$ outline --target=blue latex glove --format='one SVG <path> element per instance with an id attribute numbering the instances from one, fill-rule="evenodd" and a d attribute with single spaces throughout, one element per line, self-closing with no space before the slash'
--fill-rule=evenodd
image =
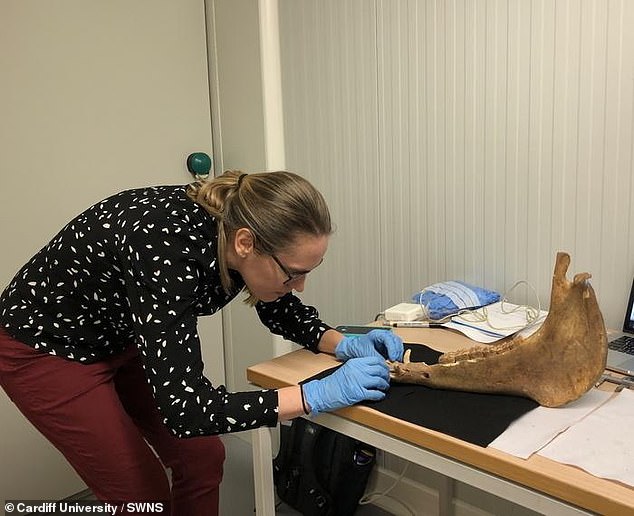
<path id="1" fill-rule="evenodd" d="M 346 337 L 339 342 L 335 349 L 335 355 L 337 359 L 344 360 L 361 357 L 374 356 L 395 361 L 402 361 L 404 351 L 402 339 L 391 331 L 382 330 L 376 329 L 362 336 Z"/>
<path id="2" fill-rule="evenodd" d="M 330 411 L 349 406 L 365 400 L 382 400 L 386 395 L 384 391 L 389 388 L 389 371 L 384 359 L 377 357 L 363 357 L 349 360 L 327 377 L 322 379 L 310 381 L 302 386 L 303 395 L 313 414 Z"/>

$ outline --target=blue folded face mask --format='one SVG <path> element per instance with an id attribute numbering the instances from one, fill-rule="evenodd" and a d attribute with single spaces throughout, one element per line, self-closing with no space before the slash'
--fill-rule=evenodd
<path id="1" fill-rule="evenodd" d="M 459 281 L 446 281 L 429 286 L 412 296 L 412 300 L 417 303 L 422 305 L 426 311 L 427 319 L 434 321 L 439 320 L 458 313 L 462 310 L 467 309 L 474 309 L 499 301 L 500 297 L 499 293 L 475 286 Z"/>

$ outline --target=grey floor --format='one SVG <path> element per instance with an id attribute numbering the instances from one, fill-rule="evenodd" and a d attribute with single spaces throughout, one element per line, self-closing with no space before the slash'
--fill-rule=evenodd
<path id="1" fill-rule="evenodd" d="M 225 445 L 227 457 L 225 464 L 223 481 L 221 487 L 220 512 L 221 516 L 245 516 L 254 513 L 254 490 L 251 447 L 249 443 L 233 435 L 226 435 L 222 438 Z M 385 516 L 390 514 L 372 505 L 365 505 L 360 507 L 354 516 Z M 284 504 L 278 504 L 276 511 L 276 515 L 292 516 L 301 514 Z"/>

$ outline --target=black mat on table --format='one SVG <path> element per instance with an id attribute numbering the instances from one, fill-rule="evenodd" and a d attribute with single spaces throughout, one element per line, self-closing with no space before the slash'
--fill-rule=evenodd
<path id="1" fill-rule="evenodd" d="M 364 404 L 386 414 L 426 428 L 441 432 L 471 443 L 485 447 L 502 433 L 513 421 L 529 411 L 540 405 L 536 402 L 527 398 L 515 396 L 466 392 L 435 389 L 419 385 L 392 383 L 385 400 L 377 402 L 368 402 Z M 411 362 L 437 363 L 440 353 L 426 346 L 417 344 L 405 344 L 405 349 L 411 349 Z M 337 368 L 332 368 L 302 382 L 325 377 Z"/>

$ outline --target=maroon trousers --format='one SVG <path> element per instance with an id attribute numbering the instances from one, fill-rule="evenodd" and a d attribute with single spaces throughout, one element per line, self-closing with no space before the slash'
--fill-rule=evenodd
<path id="1" fill-rule="evenodd" d="M 224 447 L 217 435 L 180 439 L 173 436 L 163 424 L 146 379 L 137 350 L 133 345 L 124 354 L 93 364 L 82 364 L 38 351 L 12 338 L 0 326 L 0 384 L 18 408 L 31 422 L 66 458 L 99 500 L 118 502 L 162 501 L 172 508 L 164 513 L 180 516 L 218 515 L 219 491 L 225 455 Z M 171 468 L 171 488 L 164 468 Z"/>

